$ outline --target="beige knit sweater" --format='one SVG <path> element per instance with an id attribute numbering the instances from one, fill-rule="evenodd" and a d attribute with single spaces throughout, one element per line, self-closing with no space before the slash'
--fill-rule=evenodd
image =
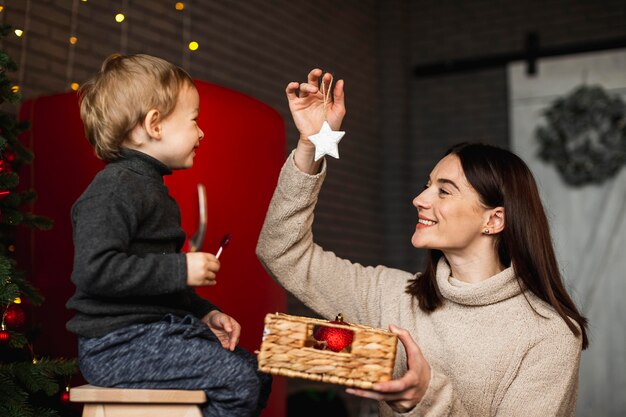
<path id="1" fill-rule="evenodd" d="M 437 269 L 437 283 L 444 298 L 443 305 L 429 315 L 418 308 L 416 300 L 405 292 L 408 281 L 415 277 L 411 273 L 382 266 L 366 267 L 340 258 L 314 243 L 311 229 L 314 208 L 326 171 L 325 162 L 319 175 L 308 175 L 295 168 L 292 153 L 283 168 L 257 245 L 257 255 L 271 275 L 284 287 L 316 312 L 329 319 L 342 312 L 346 321 L 384 328 L 391 324 L 407 329 L 419 345 L 432 370 L 432 377 L 427 392 L 417 407 L 405 414 L 394 413 L 384 402 L 380 404 L 381 416 L 570 416 L 574 414 L 577 392 L 581 339 L 574 336 L 565 323 L 552 308 L 529 292 L 522 293 L 515 277 L 513 269 L 509 268 L 479 283 L 467 284 L 451 277 L 449 265 L 442 258 Z M 400 342 L 394 375 L 400 376 L 407 370 L 405 353 Z"/>

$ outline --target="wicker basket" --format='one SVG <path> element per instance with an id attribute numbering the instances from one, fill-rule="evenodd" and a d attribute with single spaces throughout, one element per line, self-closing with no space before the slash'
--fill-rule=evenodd
<path id="1" fill-rule="evenodd" d="M 338 325 L 322 320 L 276 313 L 266 315 L 263 340 L 258 356 L 259 370 L 263 372 L 290 377 L 295 377 L 365 389 L 371 389 L 374 383 L 391 379 L 396 355 L 397 336 L 387 331 L 351 323 L 347 328 L 353 332 L 354 336 L 348 352 L 335 352 L 328 350 L 319 350 L 312 347 L 315 342 L 312 336 L 314 329 L 318 326 L 346 328 L 346 325 Z"/>

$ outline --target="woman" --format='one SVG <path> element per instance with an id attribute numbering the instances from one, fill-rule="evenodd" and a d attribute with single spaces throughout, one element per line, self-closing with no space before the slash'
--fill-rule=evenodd
<path id="1" fill-rule="evenodd" d="M 324 111 L 324 101 L 318 87 L 323 72 L 317 68 L 309 73 L 307 83 L 290 82 L 286 90 L 292 116 L 301 136 L 297 147 L 284 165 L 257 246 L 257 255 L 270 273 L 288 290 L 323 317 L 331 318 L 341 310 L 346 321 L 378 327 L 388 327 L 402 342 L 392 381 L 377 383 L 372 390 L 347 389 L 352 394 L 381 401 L 381 416 L 565 416 L 574 415 L 581 348 L 587 348 L 586 322 L 564 289 L 552 246 L 548 224 L 532 174 L 521 160 L 512 153 L 491 146 L 466 144 L 453 147 L 431 172 L 423 191 L 413 200 L 418 216 L 412 245 L 430 250 L 423 274 L 414 274 L 382 266 L 366 267 L 342 259 L 316 245 L 312 239 L 313 210 L 327 169 L 323 160 L 314 161 L 315 150 L 308 137 L 318 132 L 325 116 L 332 129 L 337 131 L 345 114 L 343 81 L 338 81 L 334 89 L 334 102 Z M 328 84 L 331 76 L 326 73 L 321 81 Z"/>

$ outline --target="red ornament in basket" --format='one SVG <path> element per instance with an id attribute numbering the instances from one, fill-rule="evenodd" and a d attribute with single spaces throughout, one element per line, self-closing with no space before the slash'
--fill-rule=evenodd
<path id="1" fill-rule="evenodd" d="M 352 344 L 354 334 L 353 331 L 344 328 L 320 326 L 315 329 L 313 336 L 316 341 L 314 349 L 325 350 L 327 349 L 336 352 L 340 352 Z M 343 317 L 342 314 L 338 314 L 334 321 L 329 322 L 332 324 L 337 324 L 349 326 L 349 324 L 343 321 Z"/>

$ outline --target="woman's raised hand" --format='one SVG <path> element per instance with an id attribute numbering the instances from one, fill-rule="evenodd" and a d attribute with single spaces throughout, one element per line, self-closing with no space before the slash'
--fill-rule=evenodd
<path id="1" fill-rule="evenodd" d="M 312 173 L 319 167 L 319 163 L 313 163 L 315 148 L 308 138 L 318 133 L 325 119 L 333 130 L 339 130 L 346 112 L 344 100 L 343 80 L 338 80 L 334 85 L 332 93 L 328 91 L 332 78 L 329 73 L 322 75 L 322 69 L 314 69 L 308 74 L 307 81 L 303 83 L 291 82 L 287 85 L 286 92 L 292 117 L 300 134 L 300 138 L 296 152 L 296 165 L 303 171 Z M 326 109 L 324 109 L 325 98 L 320 84 L 323 83 L 327 97 L 326 104 Z"/>
<path id="2" fill-rule="evenodd" d="M 395 411 L 401 413 L 405 413 L 413 409 L 422 399 L 429 385 L 431 376 L 431 371 L 430 366 L 424 357 L 419 347 L 407 330 L 390 325 L 389 327 L 390 331 L 396 334 L 404 346 L 407 354 L 407 372 L 399 379 L 374 384 L 373 390 L 365 390 L 350 388 L 346 390 L 347 393 L 380 401 L 385 401 Z"/>

